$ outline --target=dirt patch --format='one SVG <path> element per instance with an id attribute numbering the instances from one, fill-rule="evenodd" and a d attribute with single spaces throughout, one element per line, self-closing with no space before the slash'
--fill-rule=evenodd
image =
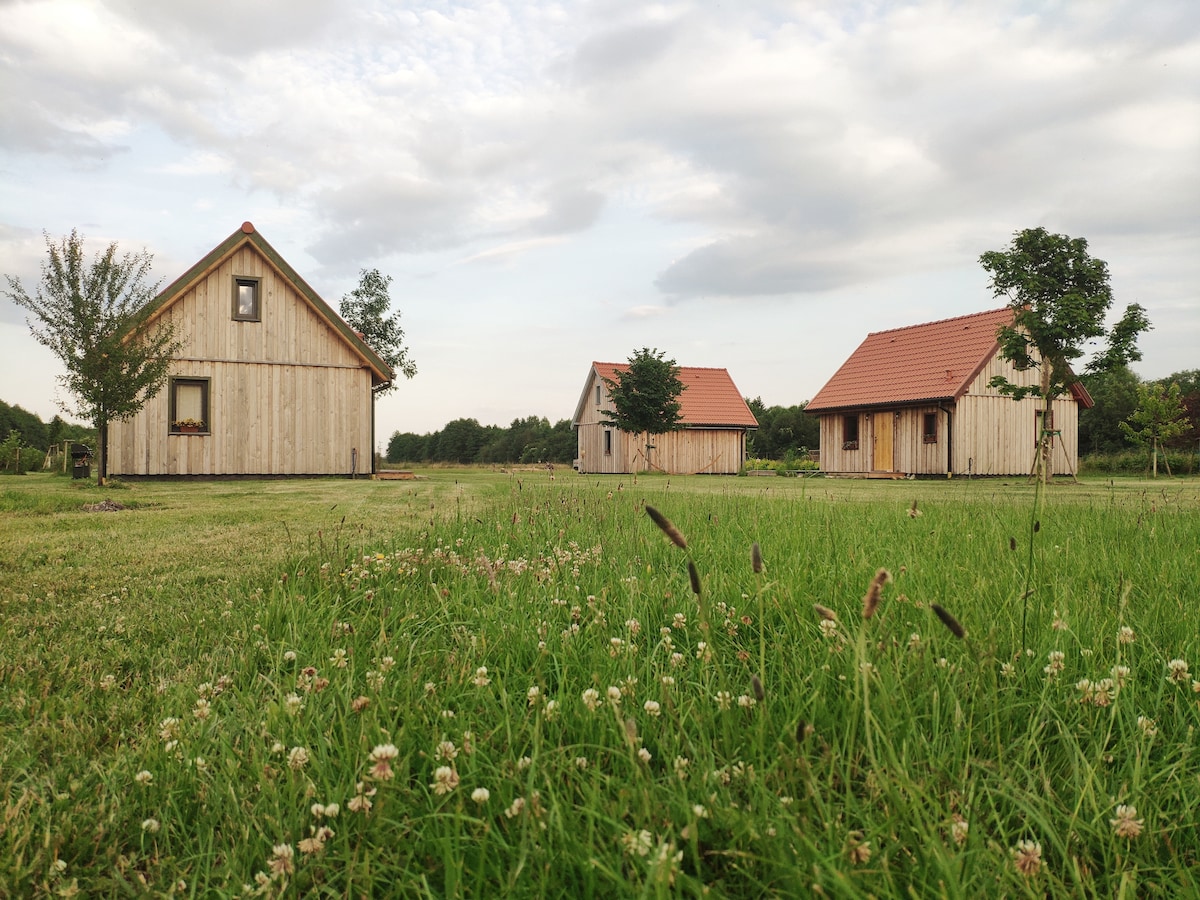
<path id="1" fill-rule="evenodd" d="M 106 499 L 98 503 L 92 504 L 83 504 L 83 511 L 94 512 L 109 512 L 126 510 L 130 508 L 116 501 Z"/>

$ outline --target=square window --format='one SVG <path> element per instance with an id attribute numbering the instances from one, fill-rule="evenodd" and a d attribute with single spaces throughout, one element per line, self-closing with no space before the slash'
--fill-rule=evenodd
<path id="1" fill-rule="evenodd" d="M 937 417 L 936 413 L 925 413 L 923 416 L 923 443 L 937 443 Z"/>
<path id="2" fill-rule="evenodd" d="M 237 321 L 261 321 L 260 296 L 260 279 L 237 277 L 234 279 L 233 312 L 233 318 Z"/>
<path id="3" fill-rule="evenodd" d="M 190 433 L 209 433 L 209 391 L 210 381 L 206 378 L 171 378 L 169 387 L 170 419 L 170 432 L 175 434 Z"/>

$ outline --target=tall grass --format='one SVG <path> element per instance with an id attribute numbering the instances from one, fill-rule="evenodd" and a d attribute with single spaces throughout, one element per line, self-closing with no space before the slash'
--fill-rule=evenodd
<path id="1" fill-rule="evenodd" d="M 1194 606 L 1200 525 L 1197 484 L 1051 487 L 1034 530 L 1028 525 L 1033 488 L 1014 483 L 864 485 L 721 479 L 598 479 L 444 472 L 417 484 L 333 482 L 143 485 L 112 494 L 136 510 L 87 514 L 61 497 L 86 501 L 93 493 L 26 478 L 3 527 L 0 747 L 2 796 L 0 894 L 82 895 L 541 896 L 1177 896 L 1194 894 L 1200 844 L 1190 795 L 1200 771 L 1193 748 L 1200 686 L 1181 665 L 1200 666 Z M 649 505 L 676 531 L 655 527 Z"/>

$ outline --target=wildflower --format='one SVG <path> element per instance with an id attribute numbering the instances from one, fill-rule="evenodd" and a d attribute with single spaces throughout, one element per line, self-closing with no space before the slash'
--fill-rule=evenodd
<path id="1" fill-rule="evenodd" d="M 521 797 L 517 797 L 504 812 L 505 817 L 509 819 L 517 818 L 525 808 L 526 803 L 525 799 Z"/>
<path id="2" fill-rule="evenodd" d="M 361 812 L 366 813 L 370 811 L 373 805 L 371 798 L 377 793 L 377 789 L 364 790 L 364 782 L 358 782 L 356 786 L 356 795 L 347 802 L 347 807 L 353 812 Z"/>
<path id="3" fill-rule="evenodd" d="M 288 758 L 288 767 L 294 771 L 300 771 L 309 761 L 309 756 L 306 748 L 299 746 L 295 746 L 289 751 Z"/>
<path id="4" fill-rule="evenodd" d="M 481 666 L 476 669 L 473 681 L 474 685 L 478 687 L 484 687 L 490 684 L 490 678 L 488 675 L 488 670 L 486 666 Z"/>
<path id="5" fill-rule="evenodd" d="M 951 823 L 950 830 L 950 834 L 956 845 L 961 846 L 965 844 L 968 838 L 969 828 L 969 824 L 966 819 L 959 815 L 955 815 Z"/>
<path id="6" fill-rule="evenodd" d="M 1028 879 L 1037 875 L 1042 865 L 1042 849 L 1040 843 L 1030 840 L 1021 840 L 1010 851 L 1017 871 Z"/>
<path id="7" fill-rule="evenodd" d="M 161 824 L 156 818 L 146 818 L 141 824 L 142 831 L 152 834 L 157 834 L 160 830 Z"/>
<path id="8" fill-rule="evenodd" d="M 587 757 L 583 756 L 577 756 L 574 761 L 576 768 L 583 770 L 587 769 L 589 764 Z"/>
<path id="9" fill-rule="evenodd" d="M 282 877 L 294 873 L 294 848 L 289 844 L 280 844 L 273 847 L 272 857 L 268 864 L 273 877 Z"/>
<path id="10" fill-rule="evenodd" d="M 386 673 L 394 667 L 395 663 L 395 659 L 391 656 L 384 656 L 379 661 L 379 665 L 382 672 Z"/>
<path id="11" fill-rule="evenodd" d="M 1128 626 L 1121 626 L 1118 630 L 1117 640 L 1119 644 L 1130 644 L 1136 641 L 1136 635 L 1133 629 Z"/>
<path id="12" fill-rule="evenodd" d="M 847 835 L 846 849 L 847 857 L 851 865 L 863 864 L 869 861 L 871 856 L 870 842 L 862 840 L 862 831 L 852 831 Z"/>
<path id="13" fill-rule="evenodd" d="M 819 624 L 819 628 L 823 637 L 827 639 L 832 639 L 838 636 L 838 625 L 835 619 L 822 619 Z"/>
<path id="14" fill-rule="evenodd" d="M 675 652 L 671 654 L 670 663 L 672 667 L 679 667 L 684 661 L 683 653 Z"/>
<path id="15" fill-rule="evenodd" d="M 1110 819 L 1115 835 L 1120 838 L 1130 839 L 1137 838 L 1143 830 L 1144 820 L 1136 818 L 1138 810 L 1132 805 L 1118 805 L 1115 812 L 1115 818 Z"/>
<path id="16" fill-rule="evenodd" d="M 673 769 L 677 777 L 682 781 L 687 779 L 690 765 L 690 761 L 687 757 L 677 756 L 673 763 Z"/>
<path id="17" fill-rule="evenodd" d="M 527 697 L 528 705 L 532 707 L 536 704 L 540 696 L 541 691 L 539 686 L 535 685 L 529 688 L 527 692 Z"/>
<path id="18" fill-rule="evenodd" d="M 1180 683 L 1190 680 L 1190 675 L 1188 669 L 1188 664 L 1185 660 L 1176 658 L 1168 662 L 1168 680 Z"/>
<path id="19" fill-rule="evenodd" d="M 170 717 L 163 720 L 160 724 L 160 729 L 159 736 L 164 742 L 173 740 L 177 740 L 180 736 L 180 721 L 178 718 Z"/>
<path id="20" fill-rule="evenodd" d="M 684 629 L 686 626 L 686 616 L 682 613 L 675 613 L 673 617 L 672 627 L 676 629 Z"/>
<path id="21" fill-rule="evenodd" d="M 199 697 L 196 701 L 193 713 L 196 719 L 205 720 L 209 718 L 211 714 L 211 708 L 208 700 Z"/>
<path id="22" fill-rule="evenodd" d="M 434 773 L 434 781 L 430 784 L 430 788 L 438 795 L 444 795 L 449 793 L 457 787 L 460 779 L 457 773 L 452 767 L 446 766 L 441 766 L 436 769 Z"/>
<path id="23" fill-rule="evenodd" d="M 614 706 L 618 706 L 622 696 L 620 687 L 615 686 L 609 686 L 607 689 L 607 697 L 609 702 Z"/>
<path id="24" fill-rule="evenodd" d="M 380 781 L 388 781 L 395 775 L 390 765 L 390 761 L 398 757 L 399 752 L 395 745 L 389 743 L 375 746 L 369 755 L 369 762 L 373 764 L 368 774 L 374 779 Z"/>
<path id="25" fill-rule="evenodd" d="M 284 701 L 284 708 L 286 713 L 293 716 L 297 715 L 304 706 L 304 701 L 297 693 L 289 693 Z"/>
<path id="26" fill-rule="evenodd" d="M 1156 723 L 1154 719 L 1144 716 L 1138 716 L 1137 721 L 1137 726 L 1141 729 L 1142 733 L 1148 737 L 1152 737 L 1156 736 L 1158 732 Z"/>
<path id="27" fill-rule="evenodd" d="M 385 678 L 382 672 L 374 670 L 368 670 L 365 677 L 369 689 L 377 693 L 382 690 L 385 683 Z"/>
<path id="28" fill-rule="evenodd" d="M 701 641 L 696 644 L 695 657 L 705 662 L 710 662 L 712 659 L 712 652 L 707 642 Z"/>
<path id="29" fill-rule="evenodd" d="M 458 756 L 458 750 L 452 741 L 442 741 L 437 746 L 435 753 L 436 758 L 447 761 L 452 761 Z"/>
<path id="30" fill-rule="evenodd" d="M 693 805 L 692 810 L 697 819 L 702 819 L 709 818 L 709 810 L 702 804 L 697 803 Z"/>
<path id="31" fill-rule="evenodd" d="M 479 805 L 487 803 L 490 798 L 490 793 L 488 789 L 484 787 L 478 787 L 473 790 L 471 796 L 472 801 Z"/>
<path id="32" fill-rule="evenodd" d="M 1065 620 L 1061 618 L 1057 610 L 1054 610 L 1054 618 L 1051 626 L 1053 630 L 1060 631 L 1067 630 L 1068 626 Z"/>
<path id="33" fill-rule="evenodd" d="M 644 747 L 641 747 L 638 751 L 638 758 L 644 763 L 648 763 L 652 760 L 652 755 L 650 751 Z"/>
<path id="34" fill-rule="evenodd" d="M 669 675 L 665 675 L 660 678 L 661 684 L 665 687 L 672 687 L 675 685 L 676 681 L 674 677 Z"/>
<path id="35" fill-rule="evenodd" d="M 198 772 L 203 773 L 207 771 L 207 763 L 205 759 L 201 757 L 196 757 L 192 760 L 192 764 Z"/>
<path id="36" fill-rule="evenodd" d="M 360 713 L 370 705 L 370 700 L 367 696 L 360 695 L 351 702 L 351 708 L 353 712 Z"/>
<path id="37" fill-rule="evenodd" d="M 153 774 L 147 770 L 140 770 L 134 777 L 135 782 L 142 786 L 149 786 L 153 780 Z"/>
<path id="38" fill-rule="evenodd" d="M 1065 654 L 1061 651 L 1055 650 L 1049 652 L 1048 657 L 1049 663 L 1044 667 L 1043 671 L 1051 678 L 1064 669 L 1064 664 Z"/>
<path id="39" fill-rule="evenodd" d="M 333 656 L 329 657 L 329 662 L 337 668 L 345 668 L 347 665 L 347 654 L 345 649 L 340 648 L 335 650 Z"/>
<path id="40" fill-rule="evenodd" d="M 730 708 L 732 700 L 732 696 L 730 692 L 726 691 L 718 691 L 714 698 L 720 710 L 726 710 Z"/>
<path id="41" fill-rule="evenodd" d="M 1003 678 L 1010 679 L 1015 677 L 1015 666 L 1010 662 L 1006 662 L 1000 665 L 1000 673 Z"/>
<path id="42" fill-rule="evenodd" d="M 529 768 L 532 764 L 532 758 L 528 756 L 523 756 L 517 760 L 517 771 L 523 771 Z"/>
<path id="43" fill-rule="evenodd" d="M 325 805 L 315 803 L 311 806 L 310 811 L 314 817 L 319 818 L 323 817 L 332 818 L 336 818 L 340 811 L 340 806 L 336 803 L 332 803 Z"/>
<path id="44" fill-rule="evenodd" d="M 647 857 L 653 846 L 653 835 L 647 830 L 643 830 L 628 833 L 621 838 L 621 842 L 627 854 Z"/>
<path id="45" fill-rule="evenodd" d="M 292 650 L 288 650 L 283 654 L 283 658 L 285 661 L 292 662 L 296 661 L 297 656 L 296 652 Z"/>
<path id="46" fill-rule="evenodd" d="M 593 688 L 588 688 L 582 692 L 582 700 L 584 704 L 589 711 L 595 711 L 599 704 L 599 694 L 597 690 Z"/>
<path id="47" fill-rule="evenodd" d="M 919 633 L 913 631 L 910 635 L 908 642 L 908 650 L 914 652 L 920 651 L 923 645 L 922 643 L 922 639 Z"/>
<path id="48" fill-rule="evenodd" d="M 1130 667 L 1118 664 L 1113 666 L 1111 670 L 1113 680 L 1117 687 L 1122 687 L 1126 682 L 1131 672 Z"/>
<path id="49" fill-rule="evenodd" d="M 1098 707 L 1106 707 L 1110 705 L 1115 695 L 1114 681 L 1110 677 L 1099 681 L 1093 685 L 1092 704 Z"/>
<path id="50" fill-rule="evenodd" d="M 744 694 L 738 696 L 737 701 L 739 707 L 741 708 L 748 709 L 754 707 L 757 702 L 755 698 L 749 695 Z"/>
<path id="51" fill-rule="evenodd" d="M 100 689 L 104 691 L 110 691 L 115 685 L 116 680 L 114 675 L 109 674 L 101 677 L 99 684 Z"/>

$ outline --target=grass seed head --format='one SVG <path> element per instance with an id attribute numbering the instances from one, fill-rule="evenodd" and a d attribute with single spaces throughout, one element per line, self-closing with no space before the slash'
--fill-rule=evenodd
<path id="1" fill-rule="evenodd" d="M 686 540 L 673 523 L 652 506 L 646 504 L 645 508 L 646 512 L 659 529 L 663 531 L 676 546 L 682 549 L 686 549 L 687 545 Z"/>
<path id="2" fill-rule="evenodd" d="M 870 619 L 875 613 L 881 599 L 883 585 L 892 579 L 887 569 L 880 568 L 875 574 L 863 599 L 863 619 Z"/>
<path id="3" fill-rule="evenodd" d="M 937 603 L 931 603 L 931 608 L 938 618 L 955 637 L 961 639 L 965 639 L 965 629 L 951 613 Z"/>
<path id="4" fill-rule="evenodd" d="M 701 594 L 701 584 L 698 572 L 692 560 L 688 560 L 688 573 L 692 591 L 698 598 Z"/>
<path id="5" fill-rule="evenodd" d="M 836 613 L 832 610 L 820 604 L 813 604 L 813 609 L 821 619 L 836 622 L 837 618 Z"/>
<path id="6" fill-rule="evenodd" d="M 761 680 L 756 674 L 751 674 L 751 686 L 755 699 L 760 702 L 765 698 L 765 692 Z"/>
<path id="7" fill-rule="evenodd" d="M 755 574 L 759 574 L 763 571 L 763 566 L 759 544 L 754 542 L 751 549 L 751 555 L 752 569 Z"/>

